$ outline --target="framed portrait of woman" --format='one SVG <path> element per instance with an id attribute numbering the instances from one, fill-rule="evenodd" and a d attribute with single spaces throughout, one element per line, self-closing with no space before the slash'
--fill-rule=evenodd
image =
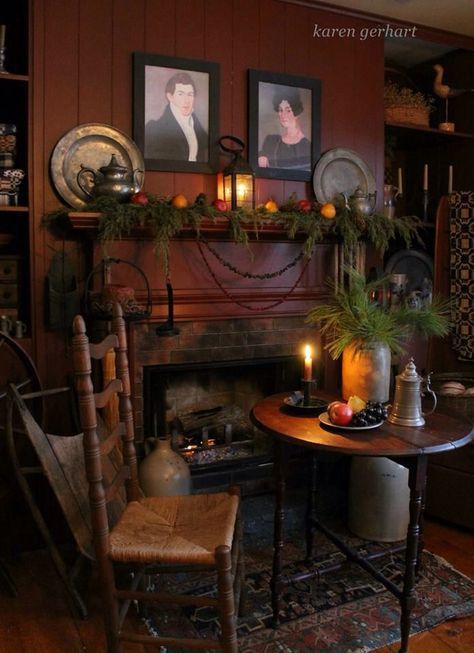
<path id="1" fill-rule="evenodd" d="M 134 139 L 143 154 L 147 170 L 211 173 L 216 172 L 218 160 L 219 82 L 219 67 L 217 63 L 136 52 L 133 56 L 134 83 L 133 126 Z"/>
<path id="2" fill-rule="evenodd" d="M 309 181 L 315 164 L 320 155 L 320 112 L 321 84 L 320 80 L 297 76 L 254 70 L 249 70 L 249 160 L 257 176 L 268 178 Z"/>

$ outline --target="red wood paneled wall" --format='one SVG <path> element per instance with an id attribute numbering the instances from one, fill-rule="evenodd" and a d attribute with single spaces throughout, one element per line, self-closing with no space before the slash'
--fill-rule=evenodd
<path id="1" fill-rule="evenodd" d="M 313 38 L 314 27 L 355 27 L 356 33 L 367 24 L 362 20 L 274 0 L 102 0 L 34 0 L 33 69 L 34 239 L 34 311 L 36 358 L 48 384 L 62 383 L 64 371 L 46 362 L 66 347 L 63 336 L 45 330 L 43 297 L 44 280 L 53 252 L 63 246 L 38 228 L 43 213 L 58 206 L 59 201 L 49 179 L 49 158 L 58 139 L 76 125 L 88 122 L 108 123 L 132 135 L 132 51 L 137 51 L 216 61 L 220 64 L 220 132 L 233 134 L 247 140 L 247 70 L 251 68 L 318 78 L 322 81 L 321 143 L 323 151 L 336 147 L 356 149 L 374 171 L 380 196 L 383 182 L 383 39 Z M 146 174 L 145 190 L 168 195 L 183 191 L 190 199 L 204 191 L 211 199 L 215 197 L 216 180 L 213 175 L 153 172 Z M 312 197 L 311 184 L 276 180 L 257 180 L 258 202 L 272 196 L 280 202 L 294 192 L 300 197 Z M 77 260 L 79 277 L 84 275 L 82 245 L 68 243 L 67 248 Z"/>

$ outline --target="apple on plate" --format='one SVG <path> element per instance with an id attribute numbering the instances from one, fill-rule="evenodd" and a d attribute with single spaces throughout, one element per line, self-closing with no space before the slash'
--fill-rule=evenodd
<path id="1" fill-rule="evenodd" d="M 329 420 L 334 424 L 340 426 L 344 426 L 348 425 L 351 421 L 353 416 L 353 410 L 346 402 L 336 401 L 329 404 L 328 408 L 328 412 Z"/>

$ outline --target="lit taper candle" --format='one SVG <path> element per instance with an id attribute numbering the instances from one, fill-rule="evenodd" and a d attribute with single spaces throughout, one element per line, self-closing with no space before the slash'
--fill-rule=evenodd
<path id="1" fill-rule="evenodd" d="M 303 377 L 305 381 L 312 381 L 312 366 L 311 349 L 310 345 L 306 345 L 305 349 L 304 370 L 304 377 Z"/>

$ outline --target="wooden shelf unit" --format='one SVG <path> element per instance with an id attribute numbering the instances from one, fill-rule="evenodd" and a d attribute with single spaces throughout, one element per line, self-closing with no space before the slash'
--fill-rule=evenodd
<path id="1" fill-rule="evenodd" d="M 31 314 L 30 241 L 30 200 L 31 186 L 30 179 L 31 167 L 30 163 L 31 151 L 30 144 L 31 110 L 29 31 L 30 0 L 17 0 L 17 3 L 2 3 L 0 7 L 0 24 L 6 25 L 5 42 L 5 67 L 8 72 L 0 74 L 0 91 L 2 98 L 0 106 L 0 123 L 12 124 L 16 125 L 16 149 L 13 166 L 24 171 L 25 176 L 21 183 L 18 198 L 18 205 L 0 205 L 0 232 L 10 233 L 13 237 L 10 243 L 0 250 L 3 260 L 11 258 L 19 270 L 15 282 L 17 299 L 14 306 L 10 305 L 6 306 L 0 305 L 0 312 L 7 312 L 15 318 L 25 322 L 28 328 L 28 337 L 32 334 Z M 12 202 L 13 198 L 6 200 Z"/>

